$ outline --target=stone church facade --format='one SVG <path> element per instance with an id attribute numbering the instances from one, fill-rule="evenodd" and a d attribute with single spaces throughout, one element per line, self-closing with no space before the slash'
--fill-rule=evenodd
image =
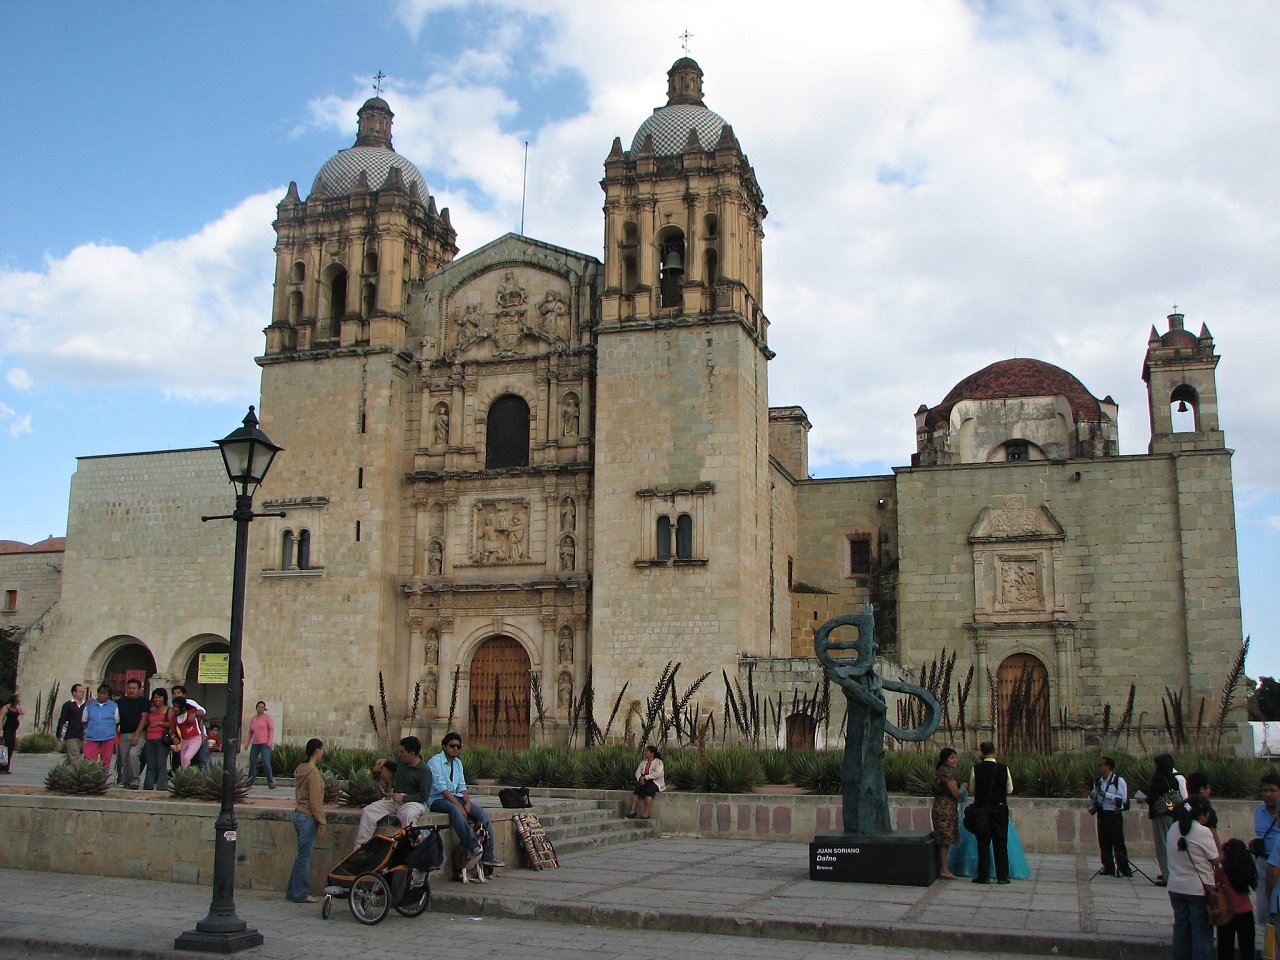
<path id="1" fill-rule="evenodd" d="M 723 671 L 784 704 L 815 689 L 812 629 L 858 603 L 875 602 L 883 657 L 910 668 L 954 650 L 959 671 L 975 665 L 972 736 L 1008 726 L 1008 698 L 1020 682 L 1037 690 L 1039 750 L 1085 743 L 1107 702 L 1122 702 L 1131 677 L 1151 699 L 1168 686 L 1213 699 L 1241 639 L 1230 456 L 1217 420 L 1214 343 L 1207 330 L 1192 336 L 1176 314 L 1163 335 L 1153 330 L 1143 370 L 1152 402 L 1151 452 L 1119 456 L 1115 402 L 1095 399 L 1069 372 L 1034 360 L 1002 361 L 961 381 L 937 406 L 917 411 L 917 453 L 891 476 L 810 480 L 804 409 L 768 406 L 768 322 L 762 304 L 764 193 L 730 125 L 704 105 L 701 68 L 686 57 L 668 72 L 668 101 L 643 122 L 627 148 L 616 138 L 604 162 L 603 259 L 510 233 L 460 257 L 448 211 L 438 209 L 418 169 L 392 148 L 390 105 L 376 97 L 361 107 L 356 143 L 324 163 L 305 200 L 293 183 L 278 207 L 275 293 L 260 366 L 262 427 L 284 449 L 255 499 L 258 511 L 286 513 L 253 523 L 246 619 L 246 699 L 267 699 L 287 737 L 367 741 L 381 673 L 392 727 L 436 739 L 451 725 L 476 741 L 507 745 L 568 738 L 589 688 L 601 726 L 621 695 L 621 715 L 646 698 L 669 660 L 681 663 L 680 687 L 710 672 L 697 700 L 702 717 L 723 715 Z M 203 504 L 227 497 L 214 450 L 82 459 L 74 486 L 61 599 L 23 646 L 23 686 L 118 675 L 121 658 L 160 681 L 193 680 L 191 657 L 224 644 L 229 562 L 225 531 L 184 532 L 163 548 L 164 534 L 191 519 L 120 509 L 144 455 L 165 499 Z M 817 733 L 800 717 L 784 718 L 787 743 L 811 746 Z M 156 568 L 109 562 L 114 555 L 155 557 Z"/>

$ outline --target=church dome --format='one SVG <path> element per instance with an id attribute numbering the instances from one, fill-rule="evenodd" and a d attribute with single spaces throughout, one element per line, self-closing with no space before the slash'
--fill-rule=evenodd
<path id="1" fill-rule="evenodd" d="M 654 111 L 640 126 L 632 140 L 631 153 L 637 154 L 650 136 L 656 155 L 677 155 L 684 151 L 691 131 L 696 131 L 699 143 L 704 151 L 714 150 L 726 122 L 722 117 L 705 107 L 702 97 L 702 70 L 694 59 L 683 57 L 675 62 L 668 72 L 668 104 Z"/>
<path id="2" fill-rule="evenodd" d="M 933 426 L 949 419 L 952 408 L 962 400 L 983 400 L 1061 395 L 1067 399 L 1075 419 L 1096 422 L 1103 420 L 1099 402 L 1077 378 L 1067 371 L 1050 363 L 1028 358 L 1017 358 L 994 363 L 965 378 L 955 385 L 940 404 L 930 409 L 926 416 L 926 425 Z"/>
<path id="3" fill-rule="evenodd" d="M 393 114 L 385 100 L 376 96 L 365 102 L 358 112 L 359 124 L 355 145 L 340 151 L 328 160 L 318 172 L 311 189 L 311 196 L 322 198 L 347 196 L 355 191 L 363 173 L 369 190 L 380 190 L 386 185 L 392 170 L 397 170 L 406 190 L 410 192 L 416 187 L 419 199 L 425 204 L 429 195 L 426 182 L 420 171 L 411 161 L 395 152 L 390 138 Z"/>

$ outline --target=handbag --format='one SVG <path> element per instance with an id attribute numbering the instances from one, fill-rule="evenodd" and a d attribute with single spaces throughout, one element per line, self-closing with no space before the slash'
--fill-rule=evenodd
<path id="1" fill-rule="evenodd" d="M 979 838 L 990 834 L 990 827 L 989 812 L 987 808 L 970 803 L 965 808 L 963 814 L 963 821 L 965 828 Z"/>
<path id="2" fill-rule="evenodd" d="M 1206 902 L 1206 908 L 1211 924 L 1218 927 L 1230 925 L 1234 919 L 1234 913 L 1230 907 L 1226 892 L 1217 885 L 1204 885 Z"/>
<path id="3" fill-rule="evenodd" d="M 3 744 L 0 744 L 0 766 L 7 766 L 9 762 L 9 755 L 7 746 Z"/>

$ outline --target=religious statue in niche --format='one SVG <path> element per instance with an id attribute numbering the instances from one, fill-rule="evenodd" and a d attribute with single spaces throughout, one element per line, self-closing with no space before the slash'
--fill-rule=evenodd
<path id="1" fill-rule="evenodd" d="M 476 534 L 473 552 L 473 561 L 486 564 L 523 561 L 527 559 L 526 546 L 526 536 L 528 525 L 528 507 L 524 502 L 502 501 L 496 502 L 480 502 L 475 506 Z"/>
<path id="2" fill-rule="evenodd" d="M 537 308 L 541 316 L 542 329 L 553 339 L 559 341 L 568 341 L 570 332 L 569 315 L 569 308 L 563 296 L 558 290 L 548 289 L 543 299 Z"/>
<path id="3" fill-rule="evenodd" d="M 571 533 L 575 531 L 576 527 L 576 503 L 572 497 L 567 496 L 561 501 L 560 510 L 560 525 L 562 531 Z"/>
<path id="4" fill-rule="evenodd" d="M 559 545 L 559 550 L 560 570 L 565 572 L 574 570 L 576 565 L 576 550 L 574 540 L 572 536 L 566 535 L 561 538 Z"/>
<path id="5" fill-rule="evenodd" d="M 559 631 L 558 650 L 558 659 L 561 664 L 571 663 L 573 659 L 573 649 L 574 641 L 573 632 L 571 627 L 565 626 Z"/>
<path id="6" fill-rule="evenodd" d="M 558 684 L 557 703 L 560 710 L 569 710 L 571 707 L 572 695 L 572 679 L 569 671 L 564 671 L 559 674 Z"/>
<path id="7" fill-rule="evenodd" d="M 422 701 L 424 706 L 430 708 L 435 708 L 437 704 L 437 675 L 434 669 L 429 669 L 425 674 L 422 684 Z"/>
<path id="8" fill-rule="evenodd" d="M 429 628 L 426 634 L 424 649 L 424 662 L 428 664 L 434 664 L 438 663 L 439 649 L 439 636 L 438 631 L 434 628 Z"/>
<path id="9" fill-rule="evenodd" d="M 575 437 L 579 435 L 580 415 L 580 407 L 578 397 L 573 393 L 566 393 L 562 399 L 560 412 L 561 418 L 561 435 L 565 437 Z"/>
<path id="10" fill-rule="evenodd" d="M 428 576 L 439 576 L 442 574 L 443 562 L 443 548 L 441 542 L 433 539 L 429 544 L 427 556 Z"/>
<path id="11" fill-rule="evenodd" d="M 448 404 L 441 403 L 436 406 L 434 416 L 434 445 L 447 448 L 449 441 L 449 431 L 450 421 Z"/>
<path id="12" fill-rule="evenodd" d="M 823 624 L 814 634 L 815 653 L 829 679 L 840 685 L 844 692 L 847 704 L 846 744 L 842 772 L 843 821 L 845 833 L 865 837 L 887 834 L 892 831 L 883 765 L 886 733 L 904 741 L 926 741 L 937 729 L 940 717 L 940 706 L 933 694 L 920 686 L 881 678 L 875 672 L 877 648 L 874 638 L 873 607 L 864 603 L 858 613 L 835 617 Z M 913 730 L 904 730 L 888 722 L 884 689 L 917 697 L 923 701 L 925 708 L 924 722 Z M 858 635 L 855 641 L 831 640 L 829 634 L 842 625 L 854 627 Z M 832 651 L 854 650 L 858 656 L 853 660 Z"/>

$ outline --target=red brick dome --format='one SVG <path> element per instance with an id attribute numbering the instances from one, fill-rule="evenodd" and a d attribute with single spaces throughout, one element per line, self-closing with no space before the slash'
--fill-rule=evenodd
<path id="1" fill-rule="evenodd" d="M 1026 358 L 1017 358 L 994 363 L 970 375 L 956 384 L 940 404 L 927 411 L 926 425 L 934 426 L 947 420 L 954 405 L 963 400 L 979 400 L 1062 395 L 1068 400 L 1075 420 L 1099 421 L 1103 418 L 1099 402 L 1075 376 L 1063 369 L 1047 362 Z"/>

